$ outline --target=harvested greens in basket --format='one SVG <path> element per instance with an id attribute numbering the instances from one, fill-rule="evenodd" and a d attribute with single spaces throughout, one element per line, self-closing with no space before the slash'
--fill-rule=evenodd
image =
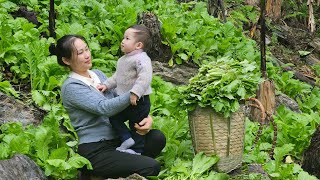
<path id="1" fill-rule="evenodd" d="M 187 107 L 190 111 L 194 109 L 196 105 L 203 107 L 212 107 L 216 112 L 221 113 L 226 117 L 229 117 L 232 112 L 236 112 L 239 108 L 240 104 L 238 103 L 243 99 L 255 96 L 258 85 L 262 79 L 261 74 L 256 63 L 247 61 L 247 60 L 240 61 L 227 57 L 223 57 L 215 61 L 213 61 L 203 65 L 199 68 L 199 73 L 189 80 L 189 84 L 186 86 L 182 86 L 178 89 L 181 95 L 180 98 L 182 105 Z"/>

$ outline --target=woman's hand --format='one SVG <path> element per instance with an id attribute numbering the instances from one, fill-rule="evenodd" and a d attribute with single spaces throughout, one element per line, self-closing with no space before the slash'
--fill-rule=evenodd
<path id="1" fill-rule="evenodd" d="M 153 121 L 152 117 L 149 114 L 149 116 L 145 118 L 140 122 L 138 123 L 140 124 L 136 123 L 135 122 L 135 126 L 133 127 L 135 127 L 137 131 L 136 131 L 138 134 L 143 135 L 147 134 L 151 129 Z"/>

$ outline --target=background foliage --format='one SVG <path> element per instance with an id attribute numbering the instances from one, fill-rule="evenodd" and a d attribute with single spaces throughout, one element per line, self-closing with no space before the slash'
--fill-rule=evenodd
<path id="1" fill-rule="evenodd" d="M 25 103 L 33 103 L 48 112 L 41 125 L 37 127 L 30 126 L 24 127 L 15 123 L 2 125 L 0 139 L 0 159 L 10 158 L 14 153 L 22 153 L 31 157 L 45 171 L 46 175 L 56 179 L 75 179 L 79 167 L 91 165 L 75 152 L 77 139 L 69 120 L 61 104 L 60 93 L 61 84 L 68 74 L 67 70 L 57 65 L 55 56 L 49 56 L 48 47 L 56 39 L 48 38 L 48 20 L 49 0 L 0 0 L 0 66 L 2 73 L 0 77 L 0 90 L 19 99 L 30 99 Z M 157 15 L 162 23 L 163 43 L 169 45 L 173 54 L 170 65 L 191 62 L 201 66 L 224 57 L 229 57 L 239 61 L 245 60 L 259 67 L 259 53 L 257 43 L 245 36 L 248 32 L 243 31 L 243 26 L 249 23 L 256 23 L 258 15 L 254 7 L 241 5 L 228 16 L 227 23 L 223 24 L 220 20 L 208 15 L 205 2 L 194 2 L 178 4 L 175 0 L 79 0 L 67 1 L 55 0 L 56 10 L 56 28 L 57 38 L 70 33 L 83 35 L 88 41 L 92 51 L 94 68 L 98 68 L 109 75 L 114 71 L 117 58 L 121 56 L 119 46 L 124 30 L 130 25 L 135 23 L 137 14 L 146 11 L 151 11 Z M 277 93 L 284 93 L 297 101 L 303 113 L 296 113 L 282 106 L 277 109 L 277 113 L 274 118 L 279 128 L 277 146 L 274 157 L 270 158 L 268 154 L 271 148 L 273 131 L 272 127 L 266 127 L 256 147 L 251 149 L 259 124 L 247 119 L 243 170 L 246 171 L 247 164 L 260 163 L 271 179 L 309 179 L 313 178 L 301 169 L 300 164 L 303 150 L 309 145 L 311 135 L 320 122 L 319 114 L 320 104 L 320 89 L 294 79 L 291 72 L 282 72 L 280 68 L 273 65 L 272 57 L 268 57 L 268 76 L 276 83 Z M 164 81 L 159 77 L 154 77 L 153 81 L 152 108 L 151 112 L 155 121 L 155 127 L 161 129 L 166 135 L 168 144 L 158 159 L 162 165 L 162 170 L 158 178 L 163 179 L 219 179 L 238 178 L 222 173 L 218 173 L 210 168 L 219 160 L 215 157 L 207 157 L 200 153 L 194 156 L 188 126 L 187 111 L 176 104 L 179 94 L 176 86 Z M 25 5 L 28 9 L 37 13 L 37 19 L 41 23 L 37 26 L 22 18 L 14 18 L 12 13 L 17 11 L 20 5 Z M 242 179 L 262 179 L 261 175 L 248 172 Z M 293 13 L 285 18 L 304 17 L 302 13 Z M 288 162 L 283 160 L 288 156 L 294 161 Z M 19 143 L 23 143 L 25 148 L 16 148 Z M 61 133 L 61 126 L 68 130 Z M 233 5 L 228 0 L 226 6 Z"/>

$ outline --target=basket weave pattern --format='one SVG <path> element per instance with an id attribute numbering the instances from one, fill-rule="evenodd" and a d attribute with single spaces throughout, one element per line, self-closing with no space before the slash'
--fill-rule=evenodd
<path id="1" fill-rule="evenodd" d="M 244 106 L 242 105 L 238 111 L 234 113 L 233 112 L 229 118 L 224 118 L 223 115 L 217 113 L 212 110 L 212 108 L 202 108 L 198 106 L 195 110 L 189 113 L 189 122 L 193 146 L 196 153 L 203 152 L 207 155 L 211 155 L 216 154 L 220 157 L 217 167 L 218 171 L 225 172 L 227 173 L 241 166 L 244 144 L 245 127 L 245 123 Z"/>

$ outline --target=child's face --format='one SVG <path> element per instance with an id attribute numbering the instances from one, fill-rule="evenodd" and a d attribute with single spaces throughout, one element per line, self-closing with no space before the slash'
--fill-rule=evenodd
<path id="1" fill-rule="evenodd" d="M 135 37 L 135 32 L 137 32 L 137 30 L 130 28 L 126 30 L 124 34 L 124 37 L 121 43 L 121 50 L 126 54 L 138 49 L 142 49 L 141 42 L 137 42 L 136 38 Z"/>

